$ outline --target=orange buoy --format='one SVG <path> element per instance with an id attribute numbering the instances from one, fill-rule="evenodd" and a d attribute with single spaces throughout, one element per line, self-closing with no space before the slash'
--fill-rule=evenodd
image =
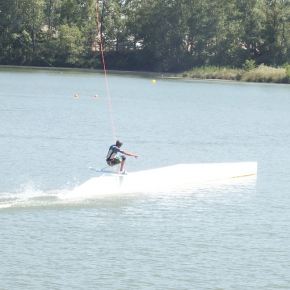
<path id="1" fill-rule="evenodd" d="M 93 96 L 96 98 L 98 98 L 98 95 Z"/>
<path id="2" fill-rule="evenodd" d="M 77 99 L 78 95 L 76 93 L 74 97 L 76 97 Z"/>

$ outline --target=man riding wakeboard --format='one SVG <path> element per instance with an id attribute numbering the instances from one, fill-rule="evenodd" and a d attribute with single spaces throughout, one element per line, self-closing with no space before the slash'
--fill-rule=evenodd
<path id="1" fill-rule="evenodd" d="M 120 148 L 123 144 L 121 141 L 117 140 L 115 145 L 110 146 L 106 159 L 107 163 L 109 166 L 113 166 L 118 164 L 121 163 L 121 167 L 120 170 L 122 174 L 126 174 L 127 172 L 124 170 L 123 169 L 126 159 L 126 155 L 128 156 L 132 156 L 136 158 L 140 157 L 139 156 L 123 151 L 120 150 Z M 119 153 L 126 154 L 124 155 L 118 155 L 118 153 Z"/>

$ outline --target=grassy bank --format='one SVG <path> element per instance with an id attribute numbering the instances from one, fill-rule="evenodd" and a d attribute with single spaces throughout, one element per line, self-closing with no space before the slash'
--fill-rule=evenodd
<path id="1" fill-rule="evenodd" d="M 257 67 L 253 67 L 253 66 L 249 68 L 245 66 L 243 69 L 235 69 L 224 67 L 214 67 L 216 66 L 208 67 L 194 68 L 191 70 L 183 73 L 183 77 L 195 78 L 202 79 L 211 79 L 232 80 L 250 82 L 255 82 L 278 83 L 290 83 L 290 65 L 286 64 L 281 67 L 276 68 L 267 66 L 263 64 Z"/>

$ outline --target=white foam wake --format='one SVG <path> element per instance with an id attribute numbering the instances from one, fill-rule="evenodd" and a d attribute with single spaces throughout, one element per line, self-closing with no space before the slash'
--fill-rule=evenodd
<path id="1" fill-rule="evenodd" d="M 20 185 L 20 186 L 17 190 L 7 191 L 0 191 L 0 209 L 11 208 L 20 208 L 38 206 L 45 206 L 53 204 L 58 203 L 59 197 L 63 195 L 63 194 L 67 194 L 70 190 L 67 189 L 53 190 L 46 191 L 41 189 L 37 186 L 33 185 L 30 181 L 29 183 Z"/>
<path id="2" fill-rule="evenodd" d="M 31 184 L 21 185 L 19 189 L 11 192 L 0 191 L 0 209 L 15 208 L 40 207 L 63 206 L 71 205 L 80 206 L 94 202 L 92 199 L 96 199 L 115 196 L 123 196 L 143 194 L 177 194 L 197 192 L 199 188 L 218 187 L 232 184 L 236 187 L 246 185 L 251 183 L 256 180 L 257 167 L 257 163 L 253 162 L 249 163 L 200 164 L 182 164 L 161 168 L 132 173 L 125 176 L 113 176 L 105 175 L 92 178 L 80 186 L 77 186 L 72 190 L 67 187 L 56 190 L 43 190 L 38 186 Z M 252 178 L 235 178 L 230 180 L 231 177 L 247 176 L 252 174 Z"/>

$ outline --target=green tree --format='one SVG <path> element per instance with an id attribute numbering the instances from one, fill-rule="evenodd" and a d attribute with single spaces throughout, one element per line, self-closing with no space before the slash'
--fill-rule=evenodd
<path id="1" fill-rule="evenodd" d="M 184 15 L 187 26 L 186 35 L 185 40 L 186 38 L 187 49 L 190 53 L 193 59 L 195 65 L 200 66 L 204 65 L 208 62 L 209 56 L 209 52 L 214 45 L 214 41 L 216 40 L 216 34 L 213 28 L 217 25 L 218 17 L 210 13 L 214 7 L 213 2 L 209 3 L 201 0 L 189 0 L 184 2 Z"/>
<path id="2" fill-rule="evenodd" d="M 69 66 L 73 66 L 74 67 L 82 65 L 82 61 L 84 50 L 84 44 L 85 40 L 81 33 L 80 29 L 75 25 L 70 25 L 66 24 L 60 26 L 59 31 L 59 35 L 55 44 L 55 49 L 58 53 L 54 55 L 58 60 L 64 63 Z"/>
<path id="3" fill-rule="evenodd" d="M 167 1 L 158 0 L 156 1 L 144 1 L 136 14 L 136 19 L 138 19 L 139 27 L 137 34 L 138 39 L 141 39 L 143 44 L 143 55 L 147 60 L 147 67 L 143 69 L 154 69 L 162 71 L 175 70 L 179 70 L 183 65 L 182 63 L 186 58 L 187 53 L 184 40 L 186 27 L 184 19 L 182 16 L 182 9 L 183 3 L 178 1 L 171 0 Z"/>
<path id="4" fill-rule="evenodd" d="M 5 54 L 5 59 L 14 63 L 16 59 L 19 64 L 29 63 L 29 59 L 31 60 L 35 58 L 36 54 L 36 35 L 41 29 L 43 22 L 43 10 L 44 0 L 25 0 L 21 1 L 13 0 L 9 3 L 2 0 L 0 4 L 1 10 L 1 25 L 2 29 L 1 37 L 3 49 L 2 52 L 2 58 Z"/>
<path id="5" fill-rule="evenodd" d="M 47 25 L 49 34 L 49 40 L 51 41 L 53 37 L 53 33 L 54 35 L 56 33 L 56 29 L 58 26 L 60 22 L 60 12 L 62 1 L 60 0 L 45 0 L 45 6 L 44 10 L 45 16 L 45 21 Z"/>
<path id="6" fill-rule="evenodd" d="M 261 48 L 261 57 L 260 62 L 276 66 L 285 62 L 288 49 L 288 39 L 287 26 L 289 26 L 289 0 L 263 0 L 262 4 L 262 9 L 266 16 L 265 25 L 262 35 L 264 42 Z"/>

